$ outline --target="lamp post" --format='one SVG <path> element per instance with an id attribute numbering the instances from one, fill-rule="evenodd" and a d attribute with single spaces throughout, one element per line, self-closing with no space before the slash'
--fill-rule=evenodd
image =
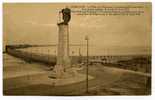
<path id="1" fill-rule="evenodd" d="M 87 36 L 85 36 L 85 40 L 87 41 L 87 60 L 86 73 L 86 93 L 88 93 L 88 70 L 89 58 L 89 37 Z"/>
<path id="2" fill-rule="evenodd" d="M 71 61 L 72 59 L 71 64 L 71 66 L 73 66 L 74 60 L 73 61 L 74 56 L 73 58 L 74 54 L 74 51 L 72 51 Z"/>
<path id="3" fill-rule="evenodd" d="M 48 54 L 48 61 L 49 63 L 50 54 L 49 53 L 49 49 L 47 50 Z"/>

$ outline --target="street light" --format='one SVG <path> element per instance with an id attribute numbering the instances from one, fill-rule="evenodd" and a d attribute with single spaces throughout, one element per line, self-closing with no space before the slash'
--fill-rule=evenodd
<path id="1" fill-rule="evenodd" d="M 49 52 L 49 48 L 47 51 L 48 53 L 48 57 L 47 55 L 48 59 L 48 63 L 49 61 L 50 56 Z"/>
<path id="2" fill-rule="evenodd" d="M 86 73 L 86 91 L 88 94 L 88 68 L 89 58 L 89 54 L 88 56 L 89 52 L 89 46 L 88 48 L 89 44 L 89 38 L 86 34 L 85 39 L 87 42 L 87 60 Z"/>

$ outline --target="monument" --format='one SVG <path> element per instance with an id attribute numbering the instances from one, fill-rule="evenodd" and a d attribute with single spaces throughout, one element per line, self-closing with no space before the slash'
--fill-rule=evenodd
<path id="1" fill-rule="evenodd" d="M 63 9 L 58 13 L 62 14 L 63 22 L 58 22 L 58 31 L 59 29 L 58 34 L 58 41 L 57 56 L 57 62 L 55 66 L 51 76 L 55 78 L 58 78 L 67 77 L 74 74 L 73 70 L 71 69 L 71 65 L 70 60 L 71 62 L 69 55 L 69 26 L 68 24 L 71 18 L 71 10 L 68 8 L 64 8 L 66 9 Z"/>

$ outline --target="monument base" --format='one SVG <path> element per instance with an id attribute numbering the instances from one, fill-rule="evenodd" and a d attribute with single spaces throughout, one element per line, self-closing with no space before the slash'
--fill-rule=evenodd
<path id="1" fill-rule="evenodd" d="M 77 71 L 74 69 L 70 67 L 71 68 L 64 68 L 64 67 L 60 65 L 56 65 L 54 68 L 54 70 L 52 71 L 50 76 L 48 77 L 55 79 L 62 79 L 66 78 L 75 77 L 77 75 Z"/>
<path id="2" fill-rule="evenodd" d="M 58 65 L 60 66 L 56 65 L 54 70 L 53 71 L 49 73 L 49 77 L 51 82 L 48 82 L 51 84 L 52 81 L 53 86 L 61 86 L 70 84 L 77 83 L 84 81 L 86 81 L 86 74 L 84 73 L 79 73 L 78 70 L 83 70 L 83 66 L 82 68 L 71 67 L 64 70 L 62 66 Z M 88 80 L 94 79 L 94 77 L 89 75 L 88 76 Z"/>
<path id="3" fill-rule="evenodd" d="M 84 74 L 77 73 L 76 76 L 72 77 L 62 78 L 56 79 L 50 78 L 50 80 L 49 84 L 51 85 L 52 84 L 54 86 L 60 86 L 72 84 L 77 83 L 84 81 L 86 81 L 86 75 Z M 95 78 L 89 75 L 88 78 L 88 80 L 91 80 Z"/>

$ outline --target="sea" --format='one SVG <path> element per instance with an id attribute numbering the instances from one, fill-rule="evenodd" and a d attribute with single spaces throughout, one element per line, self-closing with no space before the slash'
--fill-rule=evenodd
<path id="1" fill-rule="evenodd" d="M 109 55 L 113 56 L 122 55 L 151 55 L 151 47 L 139 47 L 141 46 L 137 47 L 138 46 L 132 47 L 125 47 L 115 46 L 111 47 L 95 46 L 89 46 L 88 49 L 89 55 L 96 56 Z M 39 47 L 32 47 L 24 48 L 20 49 L 20 50 L 33 53 L 42 54 L 57 55 L 57 46 L 41 46 Z M 73 56 L 83 55 L 84 57 L 87 53 L 87 48 L 84 44 L 84 46 L 70 46 L 69 51 L 70 55 Z"/>

